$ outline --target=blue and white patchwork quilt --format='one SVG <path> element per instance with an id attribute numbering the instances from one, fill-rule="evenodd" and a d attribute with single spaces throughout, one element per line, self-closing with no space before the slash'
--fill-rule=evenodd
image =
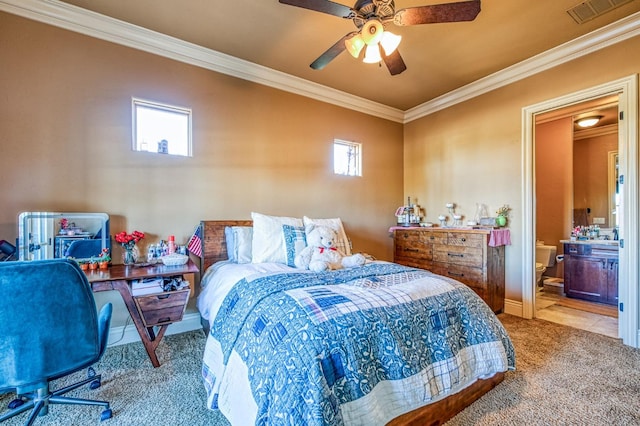
<path id="1" fill-rule="evenodd" d="M 454 280 L 425 271 L 385 262 L 374 262 L 358 268 L 316 273 L 292 269 L 285 272 L 254 273 L 238 281 L 222 298 L 219 294 L 205 351 L 202 371 L 210 409 L 219 410 L 235 425 L 366 425 L 383 424 L 404 413 L 462 390 L 477 380 L 515 368 L 515 354 L 510 338 L 490 308 L 468 287 Z"/>

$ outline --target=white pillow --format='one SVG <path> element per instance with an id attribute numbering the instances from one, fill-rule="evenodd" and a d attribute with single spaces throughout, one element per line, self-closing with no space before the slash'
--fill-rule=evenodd
<path id="1" fill-rule="evenodd" d="M 229 226 L 225 228 L 225 238 L 227 246 L 227 252 L 229 260 L 236 263 L 251 263 L 252 257 L 252 234 L 253 228 L 249 226 Z"/>
<path id="2" fill-rule="evenodd" d="M 288 225 L 295 228 L 303 228 L 303 221 L 298 218 L 271 216 L 253 212 L 251 214 L 253 222 L 252 255 L 252 263 L 274 262 L 287 264 L 287 254 L 284 225 Z"/>
<path id="3" fill-rule="evenodd" d="M 336 246 L 336 248 L 346 255 L 350 255 L 352 254 L 350 241 L 347 236 L 340 218 L 313 219 L 306 216 L 304 216 L 303 221 L 305 229 L 311 224 L 331 227 L 331 228 L 335 230 L 338 235 L 338 240 Z"/>

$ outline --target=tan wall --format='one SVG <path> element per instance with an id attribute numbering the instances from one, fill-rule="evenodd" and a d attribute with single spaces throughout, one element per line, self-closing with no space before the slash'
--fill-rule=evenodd
<path id="1" fill-rule="evenodd" d="M 537 125 L 535 131 L 535 180 L 536 192 L 535 196 L 536 216 L 536 240 L 542 240 L 547 245 L 556 245 L 558 254 L 563 253 L 563 247 L 559 240 L 569 238 L 572 224 L 573 196 L 573 135 L 573 120 L 569 117 Z M 551 276 L 562 276 L 562 268 L 548 268 L 544 275 Z"/>
<path id="2" fill-rule="evenodd" d="M 111 217 L 111 234 L 124 230 L 146 232 L 145 245 L 174 234 L 178 243 L 185 242 L 201 219 L 248 219 L 252 210 L 280 216 L 342 217 L 356 252 L 367 252 L 381 259 L 392 260 L 392 241 L 386 231 L 396 218 L 392 215 L 403 200 L 403 125 L 110 43 L 0 12 L 0 171 L 0 238 L 12 241 L 17 237 L 17 215 L 23 211 L 107 212 Z M 131 96 L 193 108 L 193 158 L 173 157 L 131 151 Z M 332 142 L 336 138 L 363 143 L 363 177 L 357 178 L 334 176 L 332 165 Z M 123 307 L 115 297 L 119 318 L 114 317 L 114 325 L 121 325 Z M 115 246 L 114 259 L 120 259 L 120 248 Z"/>
<path id="3" fill-rule="evenodd" d="M 11 240 L 17 235 L 17 217 L 20 211 L 104 211 L 111 215 L 112 232 L 137 229 L 149 233 L 149 242 L 175 234 L 177 242 L 184 242 L 201 219 L 247 219 L 252 210 L 275 215 L 341 216 L 357 250 L 368 252 L 380 258 L 391 259 L 392 243 L 386 231 L 394 221 L 393 211 L 402 201 L 402 125 L 170 60 L 6 14 L 0 13 L 0 55 L 2 59 L 0 134 L 2 140 L 0 238 Z M 131 151 L 131 96 L 193 108 L 193 158 L 173 157 Z M 363 143 L 363 178 L 335 177 L 332 167 L 332 143 L 334 137 Z"/>
<path id="4" fill-rule="evenodd" d="M 522 108 L 634 74 L 640 72 L 640 36 L 628 40 L 470 100 L 414 121 L 405 125 L 405 194 L 418 198 L 420 203 L 426 207 L 430 221 L 444 210 L 444 204 L 449 201 L 458 203 L 462 214 L 473 216 L 476 202 L 488 203 L 491 214 L 502 204 L 509 204 L 513 208 L 510 218 L 512 245 L 506 249 L 506 298 L 518 301 L 522 301 L 522 282 L 523 228 L 522 219 L 523 188 Z"/>

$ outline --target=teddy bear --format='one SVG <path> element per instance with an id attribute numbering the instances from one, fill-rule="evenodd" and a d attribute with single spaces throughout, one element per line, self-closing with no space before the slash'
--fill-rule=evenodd
<path id="1" fill-rule="evenodd" d="M 361 266 L 365 264 L 366 258 L 361 254 L 356 254 L 349 256 L 344 255 L 341 251 L 336 248 L 336 244 L 338 236 L 335 230 L 330 227 L 321 225 L 311 225 L 305 229 L 307 245 L 294 259 L 294 263 L 297 268 L 310 270 L 316 272 Z"/>

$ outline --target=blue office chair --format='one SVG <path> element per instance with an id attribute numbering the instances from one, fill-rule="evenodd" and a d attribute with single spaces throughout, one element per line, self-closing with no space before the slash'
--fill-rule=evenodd
<path id="1" fill-rule="evenodd" d="M 50 260 L 6 262 L 0 263 L 0 384 L 0 393 L 15 392 L 18 397 L 9 404 L 10 411 L 0 416 L 0 422 L 33 408 L 25 425 L 32 425 L 38 415 L 46 415 L 50 404 L 68 404 L 99 405 L 104 407 L 100 420 L 110 418 L 112 414 L 108 402 L 66 397 L 61 395 L 89 383 L 92 390 L 100 386 L 101 376 L 96 374 L 90 366 L 99 360 L 105 351 L 113 306 L 106 303 L 98 314 L 90 285 L 85 275 L 74 261 L 63 259 Z M 50 390 L 50 382 L 85 368 L 89 368 L 88 377 L 84 380 L 54 391 Z"/>

